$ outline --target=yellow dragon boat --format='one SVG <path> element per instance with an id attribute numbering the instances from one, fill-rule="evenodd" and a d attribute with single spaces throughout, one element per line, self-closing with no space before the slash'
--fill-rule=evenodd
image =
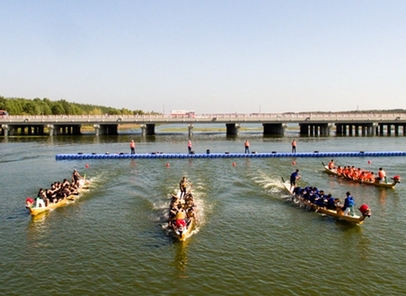
<path id="1" fill-rule="evenodd" d="M 322 162 L 322 164 L 324 168 L 324 170 L 327 174 L 332 175 L 345 180 L 351 181 L 362 184 L 371 185 L 378 187 L 385 188 L 394 188 L 396 184 L 400 183 L 401 177 L 398 175 L 395 176 L 390 178 L 393 182 L 388 182 L 376 180 L 375 182 L 371 182 L 362 180 L 355 179 L 339 174 L 338 174 L 336 169 L 331 169 L 326 165 Z"/>
<path id="2" fill-rule="evenodd" d="M 26 201 L 26 208 L 29 209 L 31 215 L 34 216 L 63 206 L 73 202 L 81 197 L 83 191 L 88 189 L 89 188 L 85 185 L 90 181 L 83 179 L 79 181 L 80 185 L 77 193 L 61 199 L 59 199 L 55 202 L 51 202 L 46 205 L 45 204 L 41 199 L 37 200 L 35 200 L 31 198 L 27 198 Z"/>
<path id="3" fill-rule="evenodd" d="M 195 207 L 194 198 L 190 191 L 185 194 L 185 196 L 181 197 L 180 193 L 182 192 L 178 191 L 177 195 L 172 195 L 170 204 L 169 213 L 169 217 L 168 226 L 172 231 L 173 235 L 181 241 L 184 241 L 191 236 L 196 224 L 196 211 Z"/>

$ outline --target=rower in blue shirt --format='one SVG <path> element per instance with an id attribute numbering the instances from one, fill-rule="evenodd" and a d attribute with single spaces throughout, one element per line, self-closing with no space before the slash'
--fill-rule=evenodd
<path id="1" fill-rule="evenodd" d="M 293 192 L 293 190 L 296 186 L 297 185 L 297 181 L 299 180 L 301 176 L 299 174 L 299 169 L 295 169 L 297 170 L 291 174 L 290 179 L 290 191 Z"/>

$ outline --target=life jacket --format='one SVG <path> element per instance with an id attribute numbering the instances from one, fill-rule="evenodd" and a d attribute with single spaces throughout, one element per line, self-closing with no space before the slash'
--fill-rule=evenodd
<path id="1" fill-rule="evenodd" d="M 353 196 L 348 196 L 345 200 L 345 205 L 346 207 L 350 207 L 355 205 L 355 203 L 352 197 Z"/>

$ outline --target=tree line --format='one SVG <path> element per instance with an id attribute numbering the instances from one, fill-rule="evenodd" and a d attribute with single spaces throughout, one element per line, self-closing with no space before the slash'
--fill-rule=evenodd
<path id="1" fill-rule="evenodd" d="M 139 115 L 146 114 L 141 110 L 131 110 L 124 108 L 120 109 L 96 105 L 73 103 L 67 101 L 63 99 L 56 101 L 52 101 L 47 98 L 42 99 L 38 98 L 33 99 L 17 98 L 6 98 L 0 95 L 0 110 L 6 110 L 9 115 L 102 115 L 106 114 L 111 115 Z M 147 114 L 153 114 L 156 112 L 150 112 Z"/>

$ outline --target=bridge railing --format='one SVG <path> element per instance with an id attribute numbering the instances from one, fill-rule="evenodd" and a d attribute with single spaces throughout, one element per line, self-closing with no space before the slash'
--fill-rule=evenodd
<path id="1" fill-rule="evenodd" d="M 174 118 L 169 114 L 118 115 L 9 115 L 0 117 L 0 122 L 6 122 L 39 121 L 44 121 L 44 122 L 61 120 L 62 121 L 98 121 L 96 120 L 105 121 L 125 120 L 162 119 L 195 119 L 229 119 L 237 121 L 247 119 L 256 120 L 254 119 L 283 120 L 327 120 L 340 121 L 348 119 L 349 120 L 363 120 L 368 119 L 372 121 L 375 120 L 379 121 L 384 120 L 406 120 L 406 113 L 402 113 L 398 112 L 394 113 L 364 112 L 351 113 L 341 112 L 323 113 L 321 112 L 295 113 L 232 113 L 196 114 L 196 116 L 192 118 L 187 116 Z"/>

